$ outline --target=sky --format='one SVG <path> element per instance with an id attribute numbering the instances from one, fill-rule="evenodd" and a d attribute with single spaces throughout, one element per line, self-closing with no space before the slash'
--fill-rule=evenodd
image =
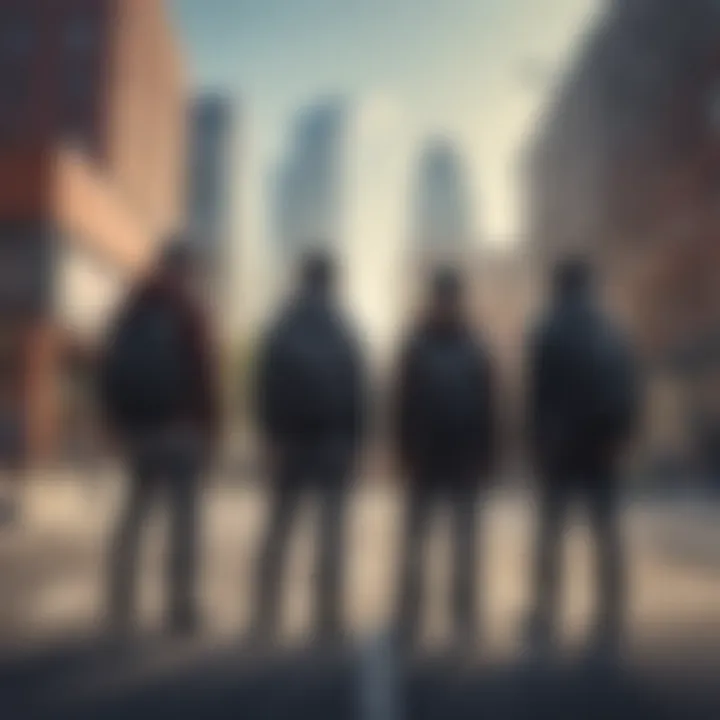
<path id="1" fill-rule="evenodd" d="M 353 232 L 364 249 L 356 258 L 359 265 L 380 267 L 376 257 L 391 246 L 406 226 L 408 184 L 423 141 L 437 133 L 451 137 L 465 158 L 473 203 L 473 226 L 477 238 L 503 242 L 523 230 L 518 175 L 519 158 L 538 116 L 605 0 L 169 0 L 187 55 L 192 84 L 222 90 L 236 97 L 242 108 L 243 183 L 237 194 L 246 234 L 261 244 L 267 242 L 267 175 L 284 152 L 294 117 L 302 106 L 331 93 L 349 97 L 357 111 L 357 139 L 350 185 L 353 189 Z"/>

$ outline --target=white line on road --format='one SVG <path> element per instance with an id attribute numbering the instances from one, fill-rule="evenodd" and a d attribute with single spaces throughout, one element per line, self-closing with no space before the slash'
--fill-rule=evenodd
<path id="1" fill-rule="evenodd" d="M 386 631 L 377 634 L 361 647 L 359 661 L 359 703 L 361 720 L 402 720 L 404 715 L 401 676 L 399 669 L 399 661 L 390 633 Z"/>

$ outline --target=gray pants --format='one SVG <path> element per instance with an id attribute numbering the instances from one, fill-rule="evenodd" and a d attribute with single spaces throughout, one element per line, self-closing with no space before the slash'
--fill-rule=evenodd
<path id="1" fill-rule="evenodd" d="M 404 549 L 401 572 L 401 582 L 397 623 L 404 639 L 413 640 L 417 633 L 420 618 L 423 572 L 426 565 L 426 551 L 434 516 L 442 509 L 449 511 L 451 520 L 453 549 L 452 618 L 456 634 L 466 639 L 476 634 L 479 629 L 476 619 L 478 557 L 476 552 L 478 529 L 478 489 L 468 484 L 449 486 L 436 483 L 431 484 L 419 483 L 410 490 L 405 528 Z"/>
<path id="2" fill-rule="evenodd" d="M 111 619 L 116 623 L 127 624 L 133 615 L 137 581 L 137 569 L 141 534 L 155 504 L 163 500 L 168 506 L 170 518 L 170 546 L 167 569 L 169 593 L 169 625 L 176 630 L 191 630 L 196 622 L 195 588 L 199 483 L 202 466 L 202 452 L 196 438 L 185 436 L 155 437 L 135 447 L 132 458 L 129 493 L 111 549 L 109 586 Z"/>
<path id="3" fill-rule="evenodd" d="M 585 505 L 591 530 L 594 536 L 597 560 L 598 614 L 596 626 L 597 639 L 614 643 L 620 638 L 624 600 L 624 559 L 621 539 L 618 488 L 614 473 L 609 469 L 596 468 L 587 473 L 584 478 L 555 477 L 546 479 L 542 486 L 539 501 L 539 526 L 535 562 L 535 605 L 531 619 L 532 631 L 541 642 L 551 641 L 559 608 L 560 564 L 568 510 L 573 500 L 577 498 Z"/>
<path id="4" fill-rule="evenodd" d="M 342 632 L 342 615 L 341 602 L 343 582 L 342 571 L 345 552 L 345 528 L 348 482 L 351 465 L 351 455 L 344 445 L 330 442 L 305 444 L 284 448 L 273 481 L 271 504 L 266 534 L 260 554 L 257 572 L 256 629 L 265 634 L 273 634 L 278 628 L 282 584 L 289 544 L 304 498 L 315 497 L 319 505 L 319 527 L 316 581 L 316 630 L 320 635 L 332 637 Z"/>

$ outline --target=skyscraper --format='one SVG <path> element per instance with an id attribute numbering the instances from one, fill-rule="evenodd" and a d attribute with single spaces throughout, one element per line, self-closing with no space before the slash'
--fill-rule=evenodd
<path id="1" fill-rule="evenodd" d="M 195 99 L 190 111 L 190 165 L 188 199 L 190 225 L 197 236 L 203 250 L 205 265 L 214 294 L 213 300 L 219 304 L 231 303 L 230 291 L 234 284 L 235 270 L 238 261 L 235 230 L 233 225 L 236 153 L 237 120 L 232 101 L 223 95 L 207 94 Z"/>
<path id="2" fill-rule="evenodd" d="M 471 239 L 470 202 L 465 171 L 460 154 L 449 140 L 440 138 L 429 141 L 421 153 L 418 169 L 417 183 L 413 200 L 412 239 L 413 249 L 426 253 L 455 253 L 466 248 Z"/>
<path id="3" fill-rule="evenodd" d="M 293 255 L 309 244 L 328 243 L 336 246 L 342 242 L 343 234 L 347 117 L 347 110 L 344 102 L 338 98 L 321 101 L 303 110 L 297 118 L 287 155 L 280 165 L 274 184 L 274 217 L 277 246 L 282 253 Z"/>

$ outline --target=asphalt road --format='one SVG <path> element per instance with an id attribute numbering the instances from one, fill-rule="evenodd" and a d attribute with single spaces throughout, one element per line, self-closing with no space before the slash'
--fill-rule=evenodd
<path id="1" fill-rule="evenodd" d="M 444 634 L 445 532 L 441 524 L 434 533 L 437 539 L 429 558 L 426 654 L 406 662 L 370 640 L 386 624 L 392 604 L 402 504 L 398 494 L 380 486 L 359 490 L 353 500 L 348 545 L 346 607 L 351 639 L 345 648 L 318 648 L 307 639 L 311 600 L 312 523 L 309 516 L 299 532 L 288 574 L 283 645 L 274 651 L 245 647 L 236 640 L 248 626 L 254 559 L 264 520 L 267 499 L 261 488 L 209 488 L 204 506 L 202 601 L 205 624 L 202 641 L 177 644 L 153 634 L 162 611 L 162 517 L 149 529 L 140 606 L 146 639 L 120 643 L 100 639 L 105 549 L 121 489 L 110 479 L 90 484 L 72 477 L 60 483 L 39 483 L 27 492 L 24 524 L 15 532 L 0 536 L 0 573 L 4 580 L 0 603 L 0 625 L 6 650 L 0 654 L 0 718 L 49 717 L 79 718 L 188 717 L 416 719 L 569 717 L 574 718 L 720 718 L 716 677 L 720 668 L 720 564 L 713 553 L 696 553 L 697 546 L 713 547 L 715 535 L 699 533 L 699 516 L 646 504 L 627 508 L 626 523 L 631 574 L 628 650 L 620 666 L 604 665 L 583 656 L 583 635 L 592 606 L 592 563 L 582 521 L 575 524 L 567 541 L 563 662 L 542 663 L 523 657 L 517 631 L 528 600 L 528 572 L 532 546 L 532 504 L 526 495 L 498 496 L 487 501 L 481 538 L 486 644 L 480 653 L 458 659 L 442 647 Z M 706 512 L 703 521 L 712 530 L 712 515 Z M 88 639 L 52 641 L 56 637 Z"/>
<path id="2" fill-rule="evenodd" d="M 387 663 L 376 679 L 390 678 L 392 682 L 368 683 L 368 655 L 359 648 L 329 649 L 307 648 L 275 654 L 244 650 L 239 646 L 194 646 L 167 644 L 158 641 L 129 644 L 90 642 L 48 649 L 11 662 L 0 663 L 0 699 L 4 718 L 92 719 L 104 720 L 172 717 L 273 719 L 308 718 L 318 719 L 438 720 L 566 718 L 605 719 L 711 720 L 720 716 L 720 693 L 716 681 L 716 666 L 696 655 L 692 666 L 675 655 L 653 656 L 653 661 L 616 665 L 591 659 L 545 663 L 520 658 L 490 664 L 449 656 L 395 663 L 392 674 Z"/>

